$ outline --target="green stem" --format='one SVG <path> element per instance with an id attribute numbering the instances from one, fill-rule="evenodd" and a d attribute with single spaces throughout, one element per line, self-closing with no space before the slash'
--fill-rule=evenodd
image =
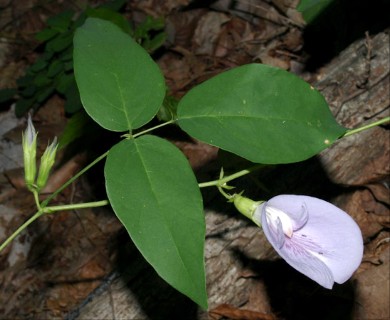
<path id="1" fill-rule="evenodd" d="M 40 210 L 37 212 L 31 217 L 15 231 L 14 232 L 14 233 L 3 242 L 0 247 L 0 252 L 11 242 L 25 229 L 33 222 L 44 214 L 45 213 L 41 210 Z"/>
<path id="2" fill-rule="evenodd" d="M 173 119 L 169 121 L 163 123 L 150 128 L 142 131 L 131 136 L 134 138 L 135 138 L 146 133 L 150 132 L 154 130 L 176 122 L 177 121 Z"/>
<path id="3" fill-rule="evenodd" d="M 49 206 L 43 209 L 45 213 L 50 213 L 58 211 L 70 210 L 74 210 L 88 208 L 104 206 L 109 204 L 109 200 L 103 200 L 99 201 L 92 202 L 73 204 L 63 205 Z"/>
<path id="4" fill-rule="evenodd" d="M 34 197 L 35 203 L 37 207 L 38 210 L 40 211 L 42 209 L 41 205 L 39 201 L 39 194 L 37 190 L 35 189 L 34 189 L 30 192 L 32 192 Z"/>
<path id="5" fill-rule="evenodd" d="M 25 229 L 33 222 L 45 214 L 49 214 L 53 212 L 68 210 L 74 210 L 88 208 L 104 206 L 109 204 L 109 200 L 103 200 L 99 201 L 86 203 L 74 204 L 65 205 L 51 206 L 43 208 L 38 211 L 24 223 L 10 236 L 1 244 L 0 248 L 0 252 L 11 242 Z M 34 193 L 34 195 L 38 193 Z"/>
<path id="6" fill-rule="evenodd" d="M 349 130 L 340 138 L 343 138 L 360 132 L 382 124 L 386 123 L 390 121 L 390 117 L 386 117 L 382 119 L 370 124 L 354 129 Z"/>
<path id="7" fill-rule="evenodd" d="M 101 155 L 88 165 L 85 167 L 74 176 L 71 178 L 58 189 L 54 192 L 46 199 L 42 202 L 41 207 L 46 207 L 49 202 L 53 199 L 63 190 L 72 183 L 83 174 L 96 164 L 107 156 L 109 151 L 108 151 Z"/>
<path id="8" fill-rule="evenodd" d="M 212 186 L 223 187 L 223 185 L 230 181 L 238 178 L 248 174 L 265 166 L 263 164 L 259 164 L 247 169 L 239 171 L 233 174 L 220 179 L 206 182 L 198 184 L 199 188 L 210 187 Z"/>
<path id="9" fill-rule="evenodd" d="M 217 186 L 217 187 L 219 191 L 227 200 L 231 200 L 234 196 L 229 194 L 225 192 L 221 186 Z"/>

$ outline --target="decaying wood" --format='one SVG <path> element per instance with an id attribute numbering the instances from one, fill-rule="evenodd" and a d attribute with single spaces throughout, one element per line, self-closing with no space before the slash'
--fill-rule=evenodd
<path id="1" fill-rule="evenodd" d="M 337 58 L 337 63 L 333 63 L 323 69 L 319 76 L 319 80 L 316 84 L 328 101 L 333 112 L 341 124 L 349 128 L 354 128 L 374 121 L 389 116 L 390 112 L 389 94 L 390 90 L 389 39 L 389 31 L 380 34 L 372 39 L 367 34 L 367 38 L 352 45 Z M 376 128 L 366 132 L 343 139 L 334 146 L 321 154 L 321 160 L 333 182 L 348 185 L 365 185 L 371 182 L 382 181 L 388 178 L 390 167 L 389 157 L 390 147 L 389 131 L 380 128 Z"/>
<path id="2" fill-rule="evenodd" d="M 378 292 L 383 296 L 389 295 L 388 271 L 389 267 L 388 244 L 389 235 L 384 229 L 389 213 L 389 131 L 384 128 L 376 128 L 366 132 L 343 139 L 324 151 L 314 160 L 310 160 L 300 165 L 287 166 L 285 177 L 289 181 L 295 181 L 286 187 L 287 182 L 280 181 L 280 191 L 293 193 L 303 190 L 322 193 L 348 211 L 358 221 L 366 240 L 377 237 L 376 245 L 368 244 L 365 261 L 352 281 L 331 291 L 323 289 L 290 268 L 279 259 L 259 229 L 233 212 L 232 208 L 224 210 L 211 200 L 206 203 L 207 236 L 205 249 L 208 293 L 210 310 L 218 310 L 219 306 L 227 304 L 236 308 L 264 315 L 264 319 L 273 317 L 305 319 L 312 308 L 322 313 L 323 304 L 332 305 L 332 309 L 349 316 L 354 309 L 356 318 L 385 319 L 389 314 L 389 307 L 384 305 L 377 307 L 365 304 L 367 295 Z M 389 115 L 389 30 L 374 36 L 367 36 L 353 44 L 319 72 L 313 84 L 324 94 L 339 122 L 350 129 Z M 68 319 L 208 319 L 208 313 L 199 310 L 186 298 L 175 292 L 159 278 L 133 248 L 120 258 L 127 272 L 117 271 L 77 309 L 69 315 Z M 304 180 L 310 174 L 316 178 Z"/>

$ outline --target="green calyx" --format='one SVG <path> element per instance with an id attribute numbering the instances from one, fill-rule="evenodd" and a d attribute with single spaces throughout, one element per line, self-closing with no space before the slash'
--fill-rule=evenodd
<path id="1" fill-rule="evenodd" d="M 229 201 L 233 203 L 239 212 L 248 218 L 252 220 L 253 220 L 253 215 L 259 205 L 265 201 L 255 201 L 246 197 L 242 196 L 242 192 L 238 194 L 234 194 Z"/>

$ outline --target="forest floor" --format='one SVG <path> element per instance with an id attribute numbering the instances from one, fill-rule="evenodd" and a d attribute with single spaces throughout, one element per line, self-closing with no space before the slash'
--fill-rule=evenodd
<path id="1" fill-rule="evenodd" d="M 133 0 L 124 6 L 124 16 L 135 25 L 139 24 L 148 16 L 165 18 L 166 42 L 153 54 L 163 72 L 170 92 L 176 98 L 182 97 L 189 89 L 205 80 L 230 68 L 253 62 L 263 63 L 293 72 L 312 84 L 318 83 L 324 75 L 325 66 L 356 40 L 370 41 L 375 35 L 385 31 L 386 24 L 372 21 L 383 19 L 381 13 L 366 12 L 367 24 L 353 25 L 356 18 L 352 14 L 335 29 L 306 26 L 300 14 L 295 9 L 298 1 L 288 0 L 205 1 L 175 0 Z M 120 223 L 111 211 L 86 209 L 81 211 L 61 212 L 43 218 L 32 225 L 0 254 L 0 319 L 41 319 L 62 318 L 75 319 L 99 288 L 109 290 L 103 286 L 117 270 L 123 267 L 123 255 L 134 254 L 134 248 Z M 351 214 L 362 229 L 365 245 L 364 260 L 352 280 L 332 291 L 323 291 L 307 283 L 293 287 L 276 286 L 271 290 L 247 268 L 241 269 L 240 277 L 218 286 L 233 286 L 233 281 L 253 281 L 244 290 L 253 290 L 244 298 L 237 293 L 236 298 L 212 298 L 209 312 L 199 316 L 217 319 L 359 319 L 385 320 L 390 318 L 389 297 L 390 250 L 389 131 L 381 127 L 380 137 L 373 148 L 377 158 L 368 160 L 360 182 L 342 181 L 343 187 L 353 187 L 346 196 L 332 192 L 323 196 L 356 213 Z M 15 87 L 16 81 L 42 53 L 34 34 L 43 29 L 48 18 L 66 9 L 78 11 L 87 4 L 94 6 L 103 1 L 61 1 L 23 0 L 13 1 L 0 0 L 0 89 Z M 34 199 L 25 187 L 23 179 L 21 133 L 26 125 L 26 117 L 16 118 L 13 105 L 0 105 L 0 241 L 2 241 L 35 212 Z M 61 135 L 70 117 L 64 111 L 64 97 L 52 94 L 34 114 L 33 118 L 40 140 L 39 153 L 43 152 L 47 142 Z M 113 138 L 108 134 L 104 141 L 96 141 L 76 150 L 61 150 L 56 168 L 47 190 L 54 190 L 60 186 L 111 143 Z M 183 151 L 200 178 L 205 176 L 213 178 L 218 175 L 218 149 L 183 137 L 179 132 L 166 136 Z M 76 181 L 56 198 L 57 203 L 71 203 L 91 201 L 103 195 L 104 181 L 99 165 L 92 173 Z M 186 319 L 190 318 L 182 309 L 176 313 L 166 312 L 166 319 Z M 388 115 L 390 102 L 387 97 L 379 113 Z M 223 224 L 226 220 L 209 214 L 208 222 Z M 343 169 L 339 169 L 326 178 L 336 182 Z M 190 302 L 173 295 L 173 299 L 177 299 L 191 310 L 195 308 Z M 302 301 L 298 302 L 299 312 L 292 304 L 297 302 L 286 294 L 299 297 Z M 164 318 L 149 310 L 149 319 Z M 288 268 L 284 266 L 282 280 L 290 275 Z M 225 210 L 224 204 L 218 203 L 210 207 Z M 213 201 L 212 196 L 206 195 L 206 206 Z M 113 318 L 129 318 L 115 312 Z M 134 285 L 134 292 L 140 291 L 139 300 L 143 297 L 140 289 Z M 312 307 L 312 297 L 321 297 Z M 319 177 L 314 177 L 308 185 L 314 185 Z M 268 248 L 268 255 L 274 259 L 272 249 Z M 238 228 L 243 224 L 237 221 L 232 224 Z M 356 15 L 363 14 L 364 5 Z M 207 259 L 210 265 L 216 262 L 212 259 Z M 276 176 L 287 173 L 282 169 Z M 343 125 L 357 125 L 347 121 Z M 175 302 L 169 301 L 172 309 Z M 214 232 L 209 225 L 208 232 Z"/>

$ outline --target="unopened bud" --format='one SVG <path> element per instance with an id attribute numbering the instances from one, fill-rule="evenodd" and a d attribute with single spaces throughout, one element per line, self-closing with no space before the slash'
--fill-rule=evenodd
<path id="1" fill-rule="evenodd" d="M 55 162 L 55 158 L 57 149 L 58 147 L 57 138 L 55 138 L 51 144 L 47 147 L 42 156 L 41 159 L 38 176 L 36 184 L 38 189 L 39 190 L 45 187 L 49 176 L 50 171 L 53 166 Z"/>
<path id="2" fill-rule="evenodd" d="M 28 188 L 30 189 L 33 187 L 36 175 L 36 158 L 37 138 L 37 134 L 34 127 L 31 119 L 31 115 L 29 115 L 27 128 L 23 134 L 22 132 L 22 144 L 24 161 L 25 181 Z"/>

